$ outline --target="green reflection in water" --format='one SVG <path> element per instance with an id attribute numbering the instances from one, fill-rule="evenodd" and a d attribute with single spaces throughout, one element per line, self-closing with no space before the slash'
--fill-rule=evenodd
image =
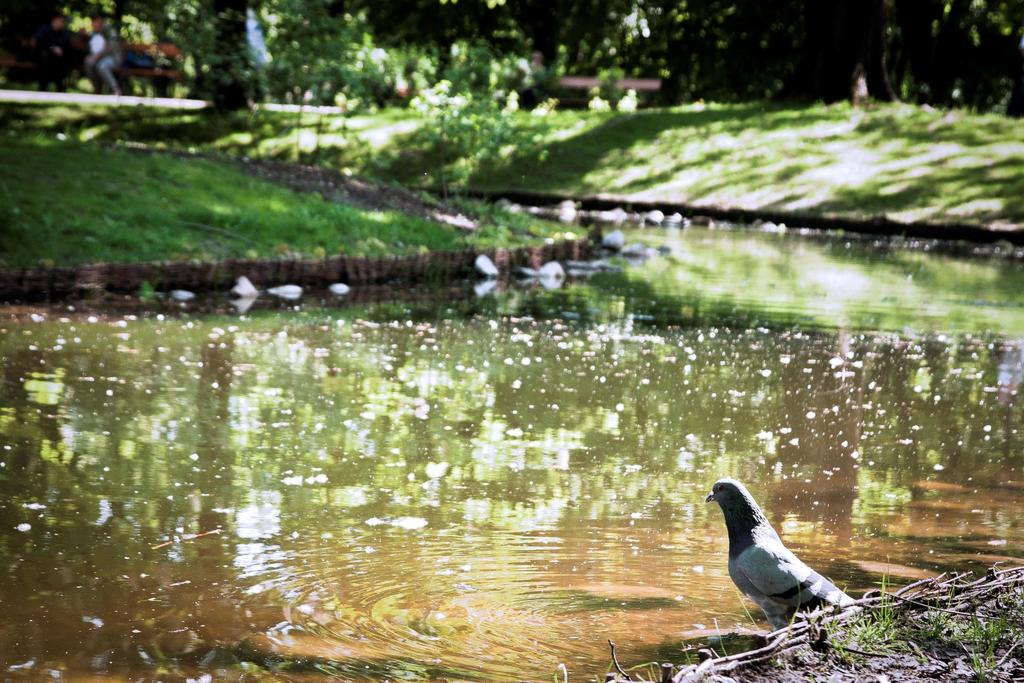
<path id="1" fill-rule="evenodd" d="M 726 474 L 746 479 L 791 547 L 850 591 L 867 589 L 886 571 L 905 581 L 925 573 L 1019 559 L 1021 378 L 1020 269 L 1011 263 L 960 260 L 907 251 L 890 253 L 765 235 L 695 232 L 663 236 L 674 255 L 557 292 L 528 291 L 411 310 L 398 305 L 196 318 L 89 319 L 50 311 L 42 323 L 10 318 L 0 325 L 3 400 L 0 409 L 0 664 L 9 679 L 42 680 L 48 668 L 137 679 L 212 673 L 217 679 L 517 680 L 547 678 L 561 662 L 578 678 L 604 669 L 608 637 L 630 662 L 666 657 L 686 637 L 750 624 L 725 570 L 725 538 L 719 513 L 701 502 L 711 481 Z"/>

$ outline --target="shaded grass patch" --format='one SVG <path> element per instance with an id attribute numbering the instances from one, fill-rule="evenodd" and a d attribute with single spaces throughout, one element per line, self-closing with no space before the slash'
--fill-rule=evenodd
<path id="1" fill-rule="evenodd" d="M 5 180 L 0 189 L 0 253 L 5 265 L 72 264 L 101 261 L 153 261 L 173 259 L 262 258 L 278 256 L 379 255 L 471 247 L 513 246 L 537 242 L 546 237 L 560 235 L 557 226 L 474 202 L 462 203 L 462 210 L 480 213 L 484 220 L 477 230 L 467 232 L 395 210 L 365 210 L 308 193 L 300 194 L 252 176 L 230 164 L 204 159 L 184 159 L 156 154 L 141 154 L 51 137 L 9 135 L 0 140 L 0 163 L 5 169 Z"/>

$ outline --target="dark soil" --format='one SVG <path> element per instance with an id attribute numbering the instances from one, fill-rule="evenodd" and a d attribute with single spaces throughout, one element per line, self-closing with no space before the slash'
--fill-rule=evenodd
<path id="1" fill-rule="evenodd" d="M 363 178 L 347 175 L 325 167 L 212 153 L 159 149 L 143 143 L 123 143 L 110 147 L 148 154 L 165 154 L 181 158 L 201 158 L 231 163 L 251 175 L 297 192 L 320 194 L 327 201 L 347 203 L 364 210 L 375 211 L 397 211 L 443 224 L 468 232 L 478 229 L 478 222 L 450 203 L 397 186 L 376 182 Z"/>
<path id="2" fill-rule="evenodd" d="M 1024 566 L 1003 570 L 993 567 L 980 580 L 968 574 L 957 574 L 943 582 L 940 577 L 916 582 L 894 593 L 873 591 L 844 611 L 821 611 L 797 619 L 793 625 L 774 633 L 752 649 L 718 658 L 710 648 L 699 651 L 703 663 L 690 662 L 670 673 L 665 669 L 660 680 L 681 683 L 704 681 L 744 683 L 794 683 L 806 681 L 898 683 L 916 681 L 1024 681 Z M 629 680 L 622 675 L 614 681 Z"/>
<path id="3" fill-rule="evenodd" d="M 318 192 L 325 200 L 348 203 L 365 210 L 382 211 L 398 211 L 447 225 L 467 232 L 477 229 L 477 223 L 458 209 L 439 200 L 400 187 L 373 182 L 359 177 L 345 175 L 334 170 L 323 167 L 264 160 L 244 159 L 235 162 L 244 170 L 255 176 L 298 192 Z"/>
<path id="4" fill-rule="evenodd" d="M 748 683 L 795 683 L 809 681 L 827 681 L 831 683 L 858 683 L 864 681 L 899 683 L 925 681 L 1024 681 L 1024 667 L 1015 652 L 998 670 L 989 671 L 986 678 L 980 678 L 971 666 L 969 657 L 961 649 L 958 653 L 950 648 L 923 650 L 922 656 L 907 653 L 868 657 L 852 656 L 855 661 L 850 663 L 837 653 L 819 654 L 806 647 L 779 659 L 742 668 L 726 675 L 708 676 L 705 681 Z"/>
<path id="5" fill-rule="evenodd" d="M 922 608 L 902 610 L 897 613 L 895 626 L 880 639 L 863 635 L 877 614 L 869 613 L 849 626 L 848 633 L 827 640 L 819 647 L 804 646 L 775 659 L 749 665 L 729 673 L 734 681 L 766 682 L 819 680 L 832 682 L 879 681 L 901 682 L 920 681 L 1024 681 L 1024 615 L 1021 588 L 1017 586 L 993 593 L 974 603 L 971 613 L 958 607 L 959 614 Z M 999 628 L 985 629 L 978 625 L 999 622 Z M 854 654 L 850 649 L 857 650 L 868 654 Z"/>

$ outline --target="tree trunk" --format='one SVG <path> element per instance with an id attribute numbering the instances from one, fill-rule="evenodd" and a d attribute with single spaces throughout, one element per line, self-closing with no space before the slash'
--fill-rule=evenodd
<path id="1" fill-rule="evenodd" d="M 248 106 L 250 61 L 246 32 L 246 14 L 249 0 L 213 0 L 216 31 L 216 59 L 210 59 L 211 65 L 217 72 L 213 80 L 213 100 L 215 108 L 222 110 L 238 110 Z"/>
<path id="2" fill-rule="evenodd" d="M 935 44 L 932 28 L 942 17 L 942 5 L 934 0 L 896 0 L 896 18 L 899 26 L 901 39 L 901 67 L 899 72 L 905 76 L 909 75 L 918 102 L 922 103 L 930 100 L 930 89 L 928 85 L 930 81 L 934 56 Z"/>
<path id="3" fill-rule="evenodd" d="M 112 22 L 116 30 L 120 32 L 123 28 L 122 24 L 125 11 L 126 0 L 114 0 L 113 7 Z"/>
<path id="4" fill-rule="evenodd" d="M 543 0 L 539 2 L 531 2 L 527 0 L 520 0 L 512 6 L 515 13 L 516 20 L 523 28 L 531 43 L 531 48 L 543 55 L 544 64 L 549 66 L 555 62 L 558 56 L 559 32 L 560 23 L 559 10 L 560 3 L 554 0 Z"/>
<path id="5" fill-rule="evenodd" d="M 805 0 L 804 17 L 805 38 L 801 62 L 784 92 L 788 96 L 798 95 L 809 96 L 829 102 L 851 99 L 856 102 L 868 97 L 888 101 L 896 99 L 887 72 L 885 30 L 888 17 L 888 0 L 836 0 L 829 2 L 818 0 Z"/>
<path id="6" fill-rule="evenodd" d="M 946 103 L 952 100 L 955 80 L 961 64 L 966 28 L 961 26 L 971 6 L 971 0 L 953 0 L 950 4 L 936 38 L 933 58 L 928 83 L 933 102 Z"/>

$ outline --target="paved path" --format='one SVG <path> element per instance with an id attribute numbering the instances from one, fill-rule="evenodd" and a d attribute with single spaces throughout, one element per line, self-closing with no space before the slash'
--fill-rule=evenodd
<path id="1" fill-rule="evenodd" d="M 184 109 L 200 109 L 210 106 L 208 102 L 202 100 L 171 98 L 121 96 L 79 93 L 63 93 L 17 90 L 0 90 L 0 102 L 38 103 L 122 106 L 145 106 Z"/>
<path id="2" fill-rule="evenodd" d="M 0 89 L 0 102 L 68 104 L 117 106 L 140 106 L 164 108 L 197 110 L 212 106 L 209 101 L 193 99 L 150 97 L 121 96 L 81 93 L 64 93 Z M 272 111 L 296 113 L 300 110 L 310 113 L 327 114 L 344 114 L 343 109 L 335 106 L 300 106 L 294 104 L 263 103 L 255 105 L 257 109 Z"/>

